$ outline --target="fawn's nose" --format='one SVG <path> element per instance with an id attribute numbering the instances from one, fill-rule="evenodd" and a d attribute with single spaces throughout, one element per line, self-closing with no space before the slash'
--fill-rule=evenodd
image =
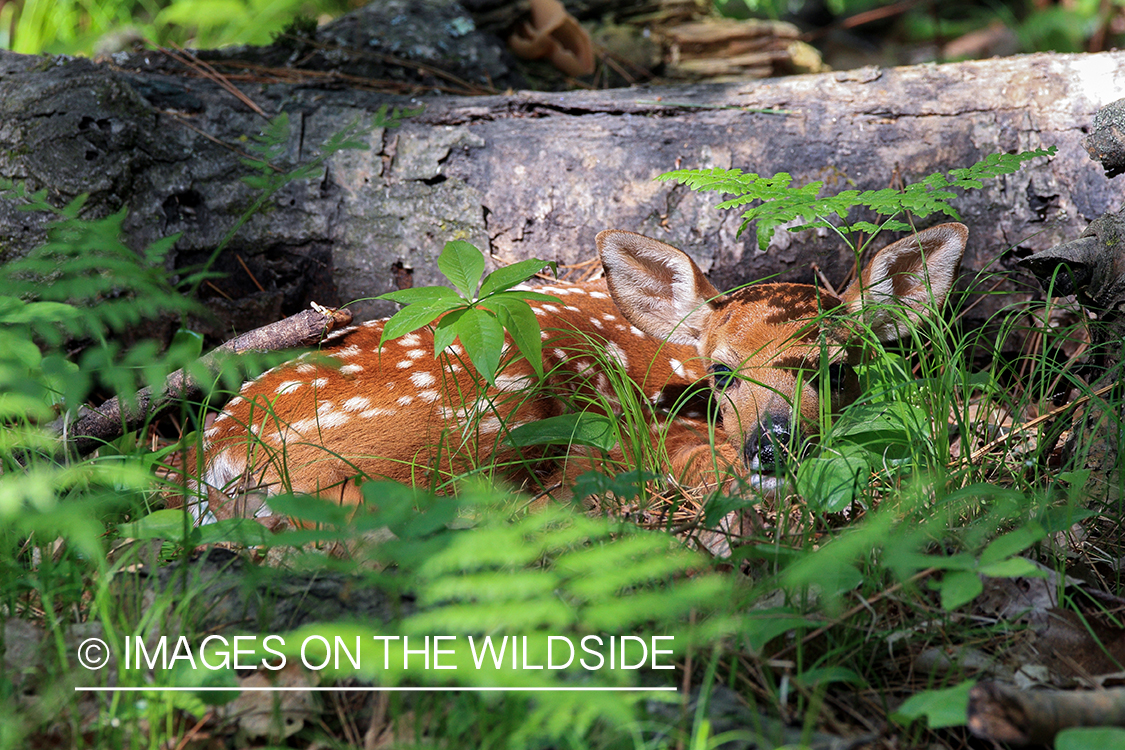
<path id="1" fill-rule="evenodd" d="M 743 447 L 743 461 L 748 469 L 761 472 L 775 472 L 783 469 L 790 454 L 792 443 L 792 433 L 790 420 L 786 417 L 767 415 L 747 437 Z"/>

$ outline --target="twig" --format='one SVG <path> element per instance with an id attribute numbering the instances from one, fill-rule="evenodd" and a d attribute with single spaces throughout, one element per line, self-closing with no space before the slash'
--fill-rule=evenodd
<path id="1" fill-rule="evenodd" d="M 1013 427 L 1008 433 L 991 441 L 973 453 L 969 459 L 969 464 L 974 464 L 985 455 L 997 447 L 1009 441 L 1044 422 L 1048 421 L 1060 415 L 1064 412 L 1084 404 L 1093 398 L 1102 396 L 1120 384 L 1114 382 L 1095 391 L 1077 398 L 1073 401 L 1056 408 L 1017 427 Z M 950 468 L 955 468 L 959 461 L 953 461 L 946 465 Z"/>
<path id="2" fill-rule="evenodd" d="M 779 659 L 796 649 L 798 645 L 805 645 L 831 628 L 870 607 L 871 604 L 896 592 L 908 583 L 913 583 L 935 573 L 939 569 L 930 567 L 917 573 L 905 581 L 899 582 L 880 592 L 870 599 L 862 602 L 835 618 L 830 622 L 808 634 L 798 642 L 793 643 L 774 654 L 769 659 Z"/>
<path id="3" fill-rule="evenodd" d="M 105 443 L 140 427 L 156 415 L 186 399 L 198 397 L 202 392 L 202 385 L 182 369 L 169 375 L 157 395 L 148 387 L 137 392 L 129 404 L 123 404 L 116 396 L 94 409 L 81 408 L 76 422 L 63 416 L 50 425 L 50 430 L 61 438 L 59 452 L 70 449 L 84 456 Z M 251 351 L 271 351 L 315 344 L 327 332 L 350 323 L 352 316 L 348 310 L 332 310 L 316 305 L 314 309 L 304 311 L 278 322 L 247 332 L 223 344 L 198 360 L 210 375 L 217 375 L 226 356 Z"/>

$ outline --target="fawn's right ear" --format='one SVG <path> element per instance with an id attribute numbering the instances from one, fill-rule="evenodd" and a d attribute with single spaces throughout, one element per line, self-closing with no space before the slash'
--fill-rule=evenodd
<path id="1" fill-rule="evenodd" d="M 954 283 L 967 241 L 968 229 L 961 223 L 946 223 L 919 232 L 887 246 L 873 256 L 861 274 L 844 292 L 844 302 L 852 311 L 861 311 L 865 321 L 881 341 L 893 341 L 908 333 L 909 327 L 902 313 L 916 323 L 921 316 L 934 315 L 939 311 Z M 896 314 L 896 305 L 902 311 Z"/>
<path id="2" fill-rule="evenodd" d="M 680 344 L 697 345 L 714 309 L 714 304 L 720 296 L 691 258 L 675 247 L 635 233 L 619 230 L 606 230 L 597 235 L 596 242 L 605 272 L 609 290 L 616 304 L 630 323 L 652 336 Z"/>

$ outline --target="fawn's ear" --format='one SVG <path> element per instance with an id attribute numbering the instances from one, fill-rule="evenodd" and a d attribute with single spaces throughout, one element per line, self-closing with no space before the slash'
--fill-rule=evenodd
<path id="1" fill-rule="evenodd" d="M 629 322 L 648 334 L 674 343 L 697 345 L 714 309 L 714 303 L 720 295 L 689 256 L 677 248 L 641 235 L 621 230 L 608 230 L 597 234 L 596 243 L 606 275 L 609 290 L 616 304 Z"/>
<path id="2" fill-rule="evenodd" d="M 906 316 L 916 322 L 921 316 L 937 314 L 953 285 L 966 244 L 968 231 L 961 223 L 946 223 L 923 231 L 887 246 L 873 256 L 861 274 L 844 292 L 844 301 L 850 311 L 863 311 L 863 320 L 882 341 L 892 341 L 908 333 L 908 326 L 901 313 L 889 308 L 899 304 L 907 308 Z"/>

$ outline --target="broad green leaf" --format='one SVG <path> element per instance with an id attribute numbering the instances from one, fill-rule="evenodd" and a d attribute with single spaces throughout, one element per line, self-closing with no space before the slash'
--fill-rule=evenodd
<path id="1" fill-rule="evenodd" d="M 482 299 L 494 293 L 508 289 L 533 277 L 546 266 L 550 266 L 553 272 L 557 275 L 557 261 L 546 261 L 536 258 L 531 258 L 498 269 L 486 277 L 481 285 L 479 296 Z"/>
<path id="2" fill-rule="evenodd" d="M 615 421 L 609 416 L 587 412 L 579 412 L 552 417 L 520 426 L 510 432 L 506 439 L 509 444 L 518 447 L 538 445 L 583 445 L 597 448 L 609 452 L 617 443 Z"/>
<path id="3" fill-rule="evenodd" d="M 442 314 L 464 304 L 462 300 L 456 297 L 439 299 L 431 303 L 415 303 L 404 308 L 391 317 L 384 326 L 380 342 L 380 347 L 386 342 L 400 337 L 431 323 Z"/>
<path id="4" fill-rule="evenodd" d="M 1032 522 L 993 540 L 980 555 L 980 563 L 984 565 L 1002 560 L 1021 553 L 1033 544 L 1045 538 L 1046 534 L 1039 524 Z"/>
<path id="5" fill-rule="evenodd" d="M 443 317 L 434 328 L 434 349 L 435 357 L 437 357 L 454 343 L 457 337 L 457 333 L 456 324 L 464 314 L 468 308 L 462 308 L 451 312 Z"/>
<path id="6" fill-rule="evenodd" d="M 1046 577 L 1046 573 L 1029 560 L 1019 557 L 1014 557 L 981 565 L 978 572 L 991 577 L 1002 578 L 1027 577 Z"/>
<path id="7" fill-rule="evenodd" d="M 485 310 L 470 308 L 461 315 L 454 327 L 463 347 L 479 374 L 483 376 L 490 385 L 494 384 L 505 340 L 503 328 L 494 316 Z"/>
<path id="8" fill-rule="evenodd" d="M 380 295 L 375 299 L 388 300 L 405 305 L 421 303 L 431 303 L 441 300 L 458 297 L 457 293 L 448 287 L 440 286 L 430 286 L 426 287 L 419 287 L 397 290 Z"/>
<path id="9" fill-rule="evenodd" d="M 950 611 L 972 600 L 983 591 L 983 586 L 977 571 L 952 571 L 945 574 L 939 585 L 942 607 Z"/>
<path id="10" fill-rule="evenodd" d="M 240 546 L 249 547 L 264 546 L 274 541 L 275 535 L 254 519 L 243 518 L 224 519 L 215 523 L 202 525 L 194 530 L 199 536 L 193 538 L 191 543 L 195 546 L 209 545 L 221 543 L 232 543 Z"/>
<path id="11" fill-rule="evenodd" d="M 538 321 L 530 306 L 522 300 L 505 297 L 493 297 L 481 303 L 483 306 L 494 311 L 506 331 L 540 378 L 544 376 L 542 360 L 542 343 Z"/>
<path id="12" fill-rule="evenodd" d="M 964 725 L 967 720 L 967 712 L 970 690 L 975 684 L 975 680 L 968 680 L 953 687 L 941 690 L 931 690 L 922 692 L 908 698 L 891 717 L 895 721 L 906 724 L 923 717 L 927 718 L 927 727 L 931 729 Z"/>
<path id="13" fill-rule="evenodd" d="M 1107 727 L 1080 727 L 1065 729 L 1056 736 L 1054 744 L 1055 750 L 1109 750 L 1114 747 L 1125 748 L 1125 728 Z"/>
<path id="14" fill-rule="evenodd" d="M 438 268 L 453 284 L 464 297 L 471 299 L 475 299 L 475 294 L 485 267 L 485 261 L 481 252 L 474 245 L 462 240 L 454 240 L 446 243 L 438 261 Z"/>
<path id="15" fill-rule="evenodd" d="M 193 531 L 190 521 L 186 526 L 184 511 L 180 509 L 164 509 L 150 513 L 134 522 L 118 525 L 118 531 L 121 535 L 136 539 L 164 539 L 175 540 L 182 539 L 186 531 Z"/>
<path id="16" fill-rule="evenodd" d="M 872 454 L 862 448 L 844 445 L 840 450 L 826 451 L 824 455 L 804 460 L 798 465 L 796 486 L 799 494 L 817 509 L 829 512 L 836 512 L 848 506 L 866 484 L 874 461 Z"/>

